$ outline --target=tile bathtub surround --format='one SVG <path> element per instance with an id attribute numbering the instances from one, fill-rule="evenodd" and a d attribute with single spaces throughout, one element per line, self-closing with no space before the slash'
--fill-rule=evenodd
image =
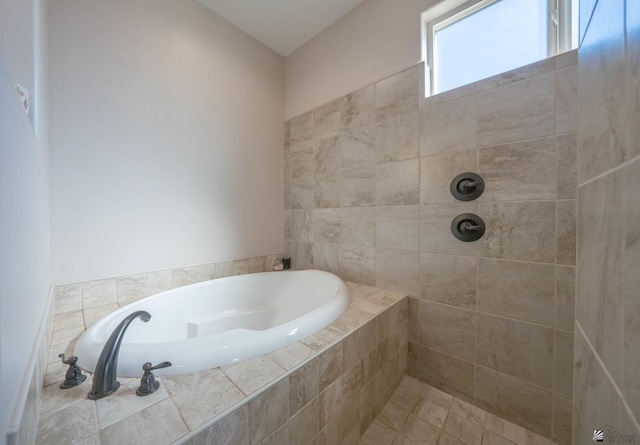
<path id="1" fill-rule="evenodd" d="M 557 445 L 550 440 L 525 429 L 417 380 L 407 376 L 402 381 L 396 391 L 361 439 L 361 445 L 375 444 L 380 445 Z M 558 441 L 562 445 L 568 445 L 566 441 Z"/>
<path id="2" fill-rule="evenodd" d="M 213 279 L 250 273 L 272 271 L 273 260 L 281 258 L 286 254 L 278 254 L 225 261 L 165 270 L 93 281 L 60 285 L 55 286 L 54 295 L 56 320 L 60 323 L 67 323 L 66 327 L 61 327 L 58 331 L 87 327 L 117 306 L 121 307 L 151 295 L 175 288 Z M 71 319 L 84 309 L 85 327 L 78 319 L 74 325 L 69 325 Z"/>
<path id="3" fill-rule="evenodd" d="M 408 374 L 502 416 L 501 408 L 487 394 L 493 386 L 503 387 L 508 419 L 547 437 L 567 437 L 565 425 L 571 424 L 573 311 L 575 292 L 577 189 L 577 53 L 573 51 L 425 99 L 421 93 L 424 66 L 418 65 L 288 121 L 290 137 L 285 146 L 286 188 L 292 196 L 285 211 L 287 249 L 295 267 L 325 269 L 350 280 L 410 295 Z M 466 171 L 478 172 L 486 181 L 485 193 L 474 202 L 457 202 L 449 192 L 450 180 Z M 483 239 L 466 244 L 451 236 L 450 225 L 453 217 L 466 212 L 479 214 L 488 226 Z M 346 98 L 355 96 L 368 98 L 356 103 Z"/>
<path id="4" fill-rule="evenodd" d="M 155 393 L 146 397 L 136 397 L 135 391 L 140 379 L 119 379 L 122 387 L 112 396 L 94 402 L 85 398 L 91 384 L 92 374 L 85 383 L 73 389 L 61 390 L 58 386 L 64 376 L 64 368 L 51 367 L 43 390 L 42 407 L 36 443 L 65 443 L 70 442 L 103 444 L 136 442 L 205 444 L 216 443 L 251 444 L 315 444 L 356 443 L 393 394 L 406 372 L 407 357 L 408 299 L 404 295 L 360 284 L 348 283 L 351 294 L 350 305 L 343 315 L 325 329 L 290 346 L 248 361 L 183 375 L 158 377 L 162 387 Z M 56 327 L 74 333 L 83 318 L 74 311 L 58 315 Z M 71 348 L 66 342 L 53 345 L 51 355 L 60 348 Z"/>

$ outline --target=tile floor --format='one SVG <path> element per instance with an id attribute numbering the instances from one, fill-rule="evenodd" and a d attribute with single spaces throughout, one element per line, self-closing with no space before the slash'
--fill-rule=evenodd
<path id="1" fill-rule="evenodd" d="M 481 409 L 412 378 L 406 376 L 393 396 L 360 439 L 360 445 L 557 445 L 552 441 L 493 415 Z"/>

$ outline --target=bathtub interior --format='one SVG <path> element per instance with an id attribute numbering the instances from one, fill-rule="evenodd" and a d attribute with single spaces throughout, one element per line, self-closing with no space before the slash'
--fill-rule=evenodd
<path id="1" fill-rule="evenodd" d="M 127 330 L 125 342 L 131 344 L 157 343 L 188 339 L 238 329 L 257 331 L 264 331 L 304 316 L 329 302 L 340 289 L 341 281 L 333 280 L 317 285 L 312 274 L 274 272 L 254 275 L 262 275 L 249 280 L 242 277 L 230 277 L 209 282 L 200 283 L 166 292 L 140 301 L 117 311 L 110 322 L 104 325 L 99 335 L 112 332 L 124 316 L 136 310 L 146 310 L 153 316 L 149 322 L 134 321 Z"/>

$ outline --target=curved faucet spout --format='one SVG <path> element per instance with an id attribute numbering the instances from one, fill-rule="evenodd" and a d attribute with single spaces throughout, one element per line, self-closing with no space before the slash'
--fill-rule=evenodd
<path id="1" fill-rule="evenodd" d="M 88 395 L 89 399 L 96 400 L 107 396 L 113 393 L 121 386 L 117 380 L 117 368 L 118 356 L 121 342 L 125 332 L 129 325 L 134 319 L 139 318 L 144 322 L 148 322 L 152 316 L 148 312 L 144 311 L 136 311 L 127 316 L 116 328 L 110 336 L 103 349 L 96 365 L 92 388 Z"/>

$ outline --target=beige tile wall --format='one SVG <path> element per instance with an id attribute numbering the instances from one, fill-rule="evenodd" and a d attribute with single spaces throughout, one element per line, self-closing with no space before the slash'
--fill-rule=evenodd
<path id="1" fill-rule="evenodd" d="M 588 443 L 594 428 L 603 428 L 608 442 L 611 434 L 634 435 L 634 442 L 640 442 L 640 256 L 640 227 L 637 222 L 640 215 L 640 142 L 638 129 L 640 120 L 640 4 L 633 0 L 613 0 L 609 2 L 590 2 L 581 8 L 584 15 L 592 18 L 581 27 L 583 38 L 579 52 L 578 75 L 578 240 L 575 355 L 574 443 Z"/>
<path id="2" fill-rule="evenodd" d="M 570 439 L 572 392 L 573 314 L 575 271 L 577 63 L 575 51 L 425 99 L 423 95 L 422 64 L 290 120 L 286 127 L 285 209 L 287 250 L 297 268 L 313 267 L 334 272 L 345 279 L 405 293 L 410 296 L 408 373 L 434 386 L 564 444 Z M 478 172 L 486 179 L 486 191 L 476 202 L 455 201 L 448 189 L 453 176 L 466 171 Z M 479 214 L 488 226 L 483 239 L 472 243 L 460 242 L 449 233 L 453 217 L 468 212 Z"/>

